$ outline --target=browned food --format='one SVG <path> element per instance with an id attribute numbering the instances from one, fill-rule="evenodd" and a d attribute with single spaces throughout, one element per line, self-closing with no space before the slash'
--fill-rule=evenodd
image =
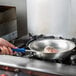
<path id="1" fill-rule="evenodd" d="M 52 47 L 48 46 L 47 45 L 44 49 L 44 53 L 58 53 L 58 50 Z"/>

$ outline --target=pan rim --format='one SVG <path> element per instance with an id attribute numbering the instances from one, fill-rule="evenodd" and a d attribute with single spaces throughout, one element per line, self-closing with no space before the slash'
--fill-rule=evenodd
<path id="1" fill-rule="evenodd" d="M 35 40 L 29 43 L 28 46 L 30 49 L 31 50 L 36 50 L 34 51 L 40 52 L 38 50 L 32 49 L 31 44 L 32 46 L 34 42 L 38 42 L 39 41 L 39 42 L 45 40 L 55 40 L 58 41 L 56 40 L 60 41 L 58 40 L 68 42 L 72 44 L 73 45 L 71 49 L 63 51 L 60 52 L 64 52 L 72 50 L 76 47 L 76 44 L 72 41 L 64 39 L 39 39 L 37 40 Z"/>

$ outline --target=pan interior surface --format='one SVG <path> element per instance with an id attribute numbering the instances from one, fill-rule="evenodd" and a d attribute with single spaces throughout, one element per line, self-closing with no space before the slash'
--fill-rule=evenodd
<path id="1" fill-rule="evenodd" d="M 60 52 L 68 51 L 74 49 L 75 47 L 75 43 L 71 41 L 67 40 L 59 39 L 43 39 L 41 40 L 36 40 L 32 42 L 29 44 L 29 48 L 32 50 L 41 51 L 43 51 L 45 47 L 49 46 L 56 49 Z"/>

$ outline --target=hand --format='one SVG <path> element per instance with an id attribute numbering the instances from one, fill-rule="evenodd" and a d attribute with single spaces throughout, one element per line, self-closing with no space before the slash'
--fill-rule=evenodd
<path id="1" fill-rule="evenodd" d="M 15 46 L 6 40 L 2 38 L 0 38 L 0 46 L 7 46 L 5 47 L 15 48 Z"/>
<path id="2" fill-rule="evenodd" d="M 6 40 L 2 38 L 0 38 L 0 50 L 1 48 L 0 54 L 8 54 L 12 55 L 13 54 L 13 50 L 12 52 L 11 48 L 17 48 L 15 46 Z"/>

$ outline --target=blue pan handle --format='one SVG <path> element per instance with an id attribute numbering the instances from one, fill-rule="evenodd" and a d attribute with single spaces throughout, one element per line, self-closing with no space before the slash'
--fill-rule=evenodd
<path id="1" fill-rule="evenodd" d="M 26 49 L 24 48 L 12 48 L 12 50 L 18 52 L 23 52 L 21 53 L 26 52 Z"/>

